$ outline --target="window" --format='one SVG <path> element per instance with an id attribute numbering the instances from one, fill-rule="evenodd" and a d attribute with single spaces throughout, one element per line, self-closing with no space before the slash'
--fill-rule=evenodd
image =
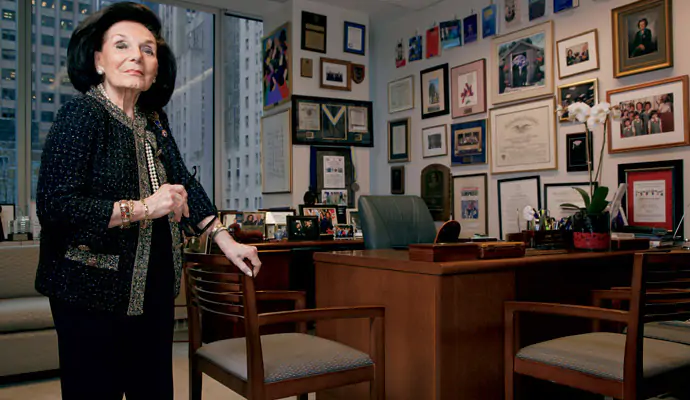
<path id="1" fill-rule="evenodd" d="M 245 96 L 245 107 L 248 108 L 249 108 L 249 97 L 247 96 Z"/>
<path id="2" fill-rule="evenodd" d="M 69 42 L 70 38 L 66 37 L 60 37 L 60 47 L 66 49 L 68 48 L 69 44 Z"/>
<path id="3" fill-rule="evenodd" d="M 15 110 L 16 109 L 12 108 L 3 107 L 1 110 L 1 117 L 4 119 L 15 119 Z"/>
<path id="4" fill-rule="evenodd" d="M 43 8 L 47 8 L 54 9 L 55 7 L 55 1 L 53 0 L 41 0 L 41 4 Z"/>
<path id="5" fill-rule="evenodd" d="M 248 209 L 249 207 L 249 199 L 247 198 L 245 198 L 245 209 Z"/>
<path id="6" fill-rule="evenodd" d="M 2 59 L 5 60 L 16 60 L 16 50 L 12 49 L 2 49 Z"/>
<path id="7" fill-rule="evenodd" d="M 254 209 L 258 209 L 259 208 L 258 205 L 258 199 L 256 196 L 254 199 Z"/>
<path id="8" fill-rule="evenodd" d="M 66 57 L 64 56 L 60 56 L 60 65 L 61 67 L 65 67 L 66 65 Z"/>
<path id="9" fill-rule="evenodd" d="M 236 171 L 236 177 L 239 178 L 241 173 L 240 174 L 240 170 L 239 167 Z M 238 166 L 239 164 L 239 157 L 238 159 Z M 239 185 L 239 182 L 238 183 Z"/>
<path id="10" fill-rule="evenodd" d="M 42 93 L 41 94 L 41 99 L 42 103 L 46 103 L 50 104 L 54 103 L 54 94 L 50 92 L 44 92 Z"/>
<path id="11" fill-rule="evenodd" d="M 228 159 L 228 165 L 227 169 L 230 170 L 232 169 L 232 159 Z"/>
<path id="12" fill-rule="evenodd" d="M 249 155 L 245 155 L 245 166 L 248 167 L 249 165 Z"/>
<path id="13" fill-rule="evenodd" d="M 245 127 L 248 128 L 249 128 L 249 117 L 247 116 L 245 116 Z"/>
<path id="14" fill-rule="evenodd" d="M 48 35 L 41 35 L 41 44 L 44 46 L 54 46 L 55 42 L 55 40 L 54 36 Z"/>
<path id="15" fill-rule="evenodd" d="M 55 26 L 55 19 L 56 18 L 43 15 L 42 17 L 41 15 L 41 25 L 44 27 L 51 27 L 51 28 Z"/>
<path id="16" fill-rule="evenodd" d="M 49 85 L 55 82 L 55 75 L 53 74 L 47 73 L 43 73 L 41 76 L 41 82 L 44 84 Z"/>
<path id="17" fill-rule="evenodd" d="M 71 31 L 74 29 L 73 22 L 72 20 L 66 19 L 61 19 L 60 22 L 60 26 L 62 30 Z"/>
<path id="18" fill-rule="evenodd" d="M 42 54 L 41 55 L 41 63 L 44 65 L 54 65 L 55 63 L 55 56 L 51 54 L 48 54 L 44 53 Z"/>
<path id="19" fill-rule="evenodd" d="M 3 12 L 2 18 L 3 20 L 14 21 L 16 20 L 16 12 L 12 10 L 4 9 L 3 8 L 2 14 Z"/>
<path id="20" fill-rule="evenodd" d="M 249 176 L 247 173 L 245 176 L 245 186 L 248 187 L 249 185 Z"/>
<path id="21" fill-rule="evenodd" d="M 73 2 L 72 1 L 62 0 L 61 3 L 61 10 L 67 12 L 72 12 L 74 8 L 73 6 Z"/>
<path id="22" fill-rule="evenodd" d="M 249 40 L 247 37 L 245 40 L 245 44 L 246 50 L 249 50 Z"/>
<path id="23" fill-rule="evenodd" d="M 50 111 L 42 111 L 41 114 L 41 122 L 52 123 L 54 119 L 54 113 Z"/>
<path id="24" fill-rule="evenodd" d="M 71 101 L 74 96 L 73 95 L 61 94 L 60 97 L 60 103 L 63 104 L 67 103 L 67 102 Z"/>
<path id="25" fill-rule="evenodd" d="M 248 72 L 249 68 L 249 59 L 250 58 L 246 57 L 245 62 L 245 70 L 247 70 Z"/>
<path id="26" fill-rule="evenodd" d="M 71 86 L 71 82 L 68 75 L 63 75 L 61 78 L 61 85 L 66 86 Z"/>
<path id="27" fill-rule="evenodd" d="M 249 135 L 245 135 L 245 147 L 249 147 Z"/>
<path id="28" fill-rule="evenodd" d="M 16 41 L 16 34 L 14 30 L 6 29 L 2 29 L 2 40 L 13 41 L 13 42 Z"/>
<path id="29" fill-rule="evenodd" d="M 249 77 L 246 77 L 245 80 L 245 86 L 248 91 L 249 88 Z"/>
<path id="30" fill-rule="evenodd" d="M 1 96 L 3 100 L 12 100 L 12 101 L 16 100 L 16 90 L 14 89 L 9 89 L 3 88 L 2 90 L 2 94 Z"/>
<path id="31" fill-rule="evenodd" d="M 239 199 L 234 199 L 234 200 L 235 207 L 233 207 L 237 210 L 239 210 Z"/>
<path id="32" fill-rule="evenodd" d="M 91 11 L 91 7 L 89 4 L 79 3 L 79 13 L 83 15 L 89 14 Z"/>
<path id="33" fill-rule="evenodd" d="M 14 69 L 4 68 L 0 71 L 0 78 L 5 81 L 14 81 L 16 78 L 16 72 Z"/>

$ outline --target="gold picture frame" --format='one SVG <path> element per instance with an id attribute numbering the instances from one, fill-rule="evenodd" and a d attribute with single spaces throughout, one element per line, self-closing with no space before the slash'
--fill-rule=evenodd
<path id="1" fill-rule="evenodd" d="M 345 91 L 351 91 L 352 73 L 351 64 L 349 61 L 320 57 L 320 88 Z"/>
<path id="2" fill-rule="evenodd" d="M 671 6 L 671 0 L 639 0 L 639 1 L 612 9 L 612 29 L 614 68 L 614 77 L 618 78 L 665 68 L 673 67 L 673 42 Z"/>
<path id="3" fill-rule="evenodd" d="M 594 29 L 582 33 L 558 40 L 556 44 L 558 73 L 560 79 L 581 74 L 588 72 L 600 70 L 598 30 Z"/>
<path id="4" fill-rule="evenodd" d="M 570 104 L 577 102 L 582 102 L 592 107 L 599 103 L 598 88 L 598 78 L 578 82 L 566 84 L 558 86 L 557 95 L 557 104 L 563 108 L 563 111 L 560 117 L 560 122 L 569 122 L 567 108 Z M 564 94 L 565 89 L 575 93 Z M 591 93 L 586 87 L 587 85 L 591 85 Z M 567 100 L 572 98 L 572 101 Z"/>

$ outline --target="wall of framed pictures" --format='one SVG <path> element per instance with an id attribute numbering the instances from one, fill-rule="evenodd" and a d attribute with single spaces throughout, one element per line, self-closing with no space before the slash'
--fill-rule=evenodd
<path id="1" fill-rule="evenodd" d="M 544 0 L 545 8 L 536 13 L 527 0 L 469 0 L 461 2 L 443 2 L 396 19 L 379 19 L 370 26 L 372 63 L 374 130 L 385 133 L 390 123 L 409 118 L 410 160 L 402 164 L 389 162 L 389 145 L 380 134 L 371 156 L 371 194 L 390 195 L 391 167 L 404 166 L 406 194 L 420 195 L 422 169 L 431 164 L 449 165 L 453 177 L 487 174 L 488 235 L 499 236 L 498 180 L 540 176 L 541 203 L 546 204 L 544 196 L 564 184 L 580 184 L 588 180 L 585 158 L 592 151 L 595 169 L 604 138 L 603 130 L 598 128 L 588 142 L 583 125 L 537 113 L 540 103 L 549 99 L 556 106 L 575 98 L 591 104 L 607 101 L 617 104 L 651 104 L 650 118 L 654 110 L 660 117 L 651 131 L 647 122 L 644 136 L 625 137 L 623 124 L 608 129 L 604 150 L 601 185 L 609 187 L 612 196 L 619 183 L 618 166 L 672 159 L 682 160 L 685 177 L 690 175 L 690 125 L 687 75 L 690 70 L 690 55 L 682 50 L 683 39 L 690 33 L 690 25 L 682 23 L 690 17 L 690 3 L 682 0 L 640 0 L 580 1 L 576 8 L 555 11 L 553 0 Z M 491 142 L 499 132 L 505 140 L 517 139 L 523 130 L 529 129 L 535 119 L 549 134 L 520 148 L 502 150 L 506 160 L 491 159 L 500 151 Z M 484 153 L 465 154 L 468 149 L 481 149 L 479 136 L 465 128 L 485 125 L 487 147 Z M 448 133 L 446 151 L 437 150 L 435 142 L 425 139 L 434 131 L 442 131 L 445 126 Z M 428 57 L 427 41 L 436 37 L 426 32 L 440 25 L 440 46 Z M 463 27 L 475 24 L 473 14 L 478 14 L 477 33 L 467 42 Z M 690 184 L 677 189 L 690 199 Z M 504 12 L 511 4 L 520 5 L 513 15 Z M 685 224 L 685 235 L 690 237 L 690 224 Z M 459 162 L 483 157 L 482 162 Z M 442 77 L 437 73 L 440 69 L 449 71 Z M 525 154 L 522 162 L 515 157 Z"/>

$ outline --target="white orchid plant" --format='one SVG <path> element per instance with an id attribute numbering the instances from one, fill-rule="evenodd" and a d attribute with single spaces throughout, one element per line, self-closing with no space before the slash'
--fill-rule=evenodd
<path id="1" fill-rule="evenodd" d="M 609 191 L 608 187 L 600 186 L 599 182 L 606 139 L 607 120 L 610 118 L 615 121 L 619 120 L 621 115 L 619 106 L 612 106 L 606 102 L 599 103 L 591 107 L 587 103 L 577 102 L 570 105 L 565 109 L 559 105 L 557 109 L 558 116 L 562 116 L 567 111 L 566 119 L 573 122 L 576 121 L 584 124 L 586 131 L 586 147 L 587 161 L 589 176 L 589 193 L 580 188 L 573 188 L 579 192 L 583 199 L 585 208 L 569 203 L 560 205 L 564 208 L 579 210 L 588 214 L 599 214 L 603 212 L 607 205 L 606 197 Z M 596 172 L 593 177 L 593 161 L 589 150 L 591 147 L 592 131 L 602 124 L 604 134 L 597 164 Z"/>

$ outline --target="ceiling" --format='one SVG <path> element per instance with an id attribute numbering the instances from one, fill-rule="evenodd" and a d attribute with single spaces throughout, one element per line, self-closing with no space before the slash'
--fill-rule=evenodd
<path id="1" fill-rule="evenodd" d="M 374 19 L 385 18 L 396 18 L 407 13 L 421 10 L 435 4 L 442 2 L 444 0 L 309 0 L 315 2 L 341 7 L 347 2 L 347 8 L 367 13 Z M 270 13 L 289 0 L 191 0 L 192 2 L 211 6 L 226 9 L 231 12 L 246 16 L 261 18 L 263 14 Z"/>

